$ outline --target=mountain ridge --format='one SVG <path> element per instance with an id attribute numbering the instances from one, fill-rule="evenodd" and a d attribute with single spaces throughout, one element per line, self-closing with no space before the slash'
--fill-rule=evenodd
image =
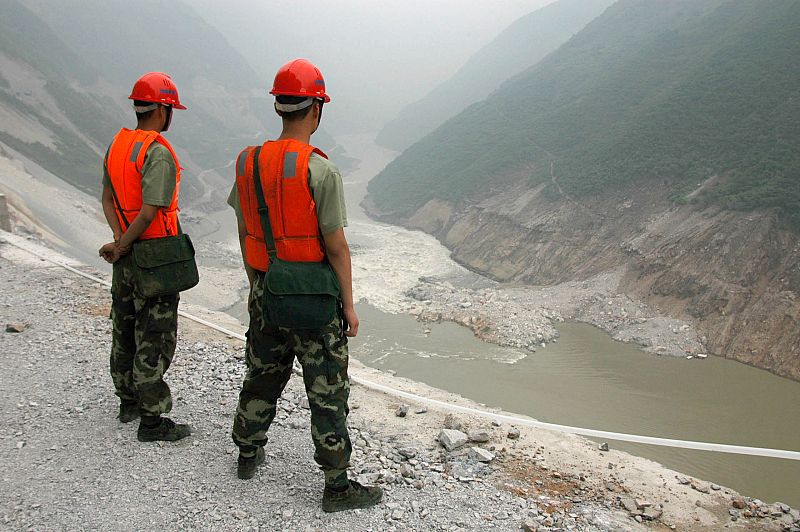
<path id="1" fill-rule="evenodd" d="M 606 8 L 615 0 L 560 0 L 517 19 L 487 45 L 474 54 L 452 77 L 436 87 L 422 99 L 403 108 L 397 117 L 383 127 L 377 137 L 378 144 L 401 151 L 430 132 L 469 105 L 484 98 L 506 79 L 532 65 L 557 48 Z"/>
<path id="2" fill-rule="evenodd" d="M 369 185 L 377 207 L 404 216 L 431 199 L 463 199 L 480 192 L 487 177 L 513 182 L 523 180 L 536 184 L 557 178 L 561 187 L 574 195 L 591 194 L 641 179 L 667 179 L 673 183 L 672 197 L 683 202 L 697 184 L 715 175 L 726 176 L 715 189 L 696 197 L 740 209 L 777 205 L 793 223 L 800 223 L 800 192 L 792 185 L 798 178 L 800 156 L 790 143 L 799 136 L 793 117 L 798 114 L 797 69 L 791 67 L 800 45 L 791 35 L 800 21 L 800 3 L 774 1 L 766 11 L 756 3 L 719 1 L 655 3 L 650 0 L 621 0 L 558 50 L 530 69 L 507 82 L 487 100 L 473 105 L 397 158 Z M 747 24 L 760 24 L 761 32 L 747 32 Z M 790 194 L 776 198 L 772 188 L 785 189 Z M 736 60 L 749 49 L 748 62 Z M 741 112 L 755 105 L 753 112 Z"/>

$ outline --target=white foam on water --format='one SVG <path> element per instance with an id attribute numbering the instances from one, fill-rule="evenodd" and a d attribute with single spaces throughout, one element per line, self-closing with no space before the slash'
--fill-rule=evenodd
<path id="1" fill-rule="evenodd" d="M 466 270 L 451 259 L 448 250 L 433 237 L 418 231 L 411 231 L 401 227 L 359 220 L 354 222 L 348 229 L 348 236 L 354 245 L 352 261 L 355 295 L 356 299 L 370 304 L 382 311 L 392 313 L 407 312 L 410 308 L 413 301 L 404 294 L 420 282 L 420 278 L 426 276 L 440 277 L 466 273 Z"/>

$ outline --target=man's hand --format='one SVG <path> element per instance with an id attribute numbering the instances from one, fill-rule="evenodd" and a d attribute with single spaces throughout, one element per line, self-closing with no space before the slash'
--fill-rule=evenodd
<path id="1" fill-rule="evenodd" d="M 99 255 L 107 262 L 112 264 L 118 260 L 120 256 L 118 253 L 118 244 L 115 242 L 111 242 L 103 245 L 99 250 Z"/>
<path id="2" fill-rule="evenodd" d="M 344 331 L 345 336 L 350 337 L 356 337 L 358 332 L 359 324 L 359 320 L 353 307 L 343 309 Z"/>
<path id="3" fill-rule="evenodd" d="M 128 254 L 130 251 L 130 247 L 121 246 L 116 242 L 111 242 L 102 246 L 99 251 L 99 255 L 107 262 L 113 264 L 123 256 Z"/>

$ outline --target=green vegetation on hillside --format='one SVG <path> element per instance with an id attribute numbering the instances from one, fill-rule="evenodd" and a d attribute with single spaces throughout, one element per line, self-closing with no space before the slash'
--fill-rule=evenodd
<path id="1" fill-rule="evenodd" d="M 490 185 L 523 179 L 535 184 L 555 179 L 564 191 L 577 196 L 609 192 L 657 178 L 672 183 L 675 199 L 680 200 L 706 178 L 721 176 L 720 183 L 699 199 L 736 209 L 777 208 L 800 229 L 800 68 L 800 2 L 793 0 L 621 0 L 545 60 L 501 86 L 488 100 L 474 105 L 399 156 L 368 187 L 376 205 L 384 211 L 406 216 L 432 198 L 462 200 L 489 189 Z"/>
<path id="2" fill-rule="evenodd" d="M 402 150 L 423 137 L 469 105 L 484 98 L 504 81 L 538 62 L 561 45 L 614 2 L 614 0 L 559 0 L 516 20 L 490 43 L 474 54 L 454 76 L 437 87 L 422 99 L 404 108 L 397 117 L 384 127 L 377 137 L 378 143 L 397 150 Z"/>

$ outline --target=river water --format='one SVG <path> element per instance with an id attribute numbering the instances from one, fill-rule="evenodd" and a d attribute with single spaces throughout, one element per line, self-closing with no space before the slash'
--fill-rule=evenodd
<path id="1" fill-rule="evenodd" d="M 456 393 L 482 403 L 549 422 L 619 432 L 671 438 L 795 450 L 800 451 L 800 384 L 724 358 L 710 357 L 706 360 L 658 357 L 617 341 L 590 325 L 570 323 L 559 325 L 560 340 L 532 354 L 489 344 L 476 339 L 469 330 L 451 323 L 421 324 L 403 312 L 411 303 L 403 294 L 427 275 L 462 285 L 486 286 L 492 283 L 452 262 L 448 250 L 427 234 L 369 220 L 359 206 L 368 182 L 397 154 L 374 145 L 369 136 L 340 138 L 349 155 L 360 159 L 360 168 L 344 176 L 349 218 L 347 234 L 353 253 L 354 288 L 361 325 L 359 336 L 351 341 L 351 355 L 365 364 Z M 610 442 L 611 447 L 655 460 L 677 471 L 736 489 L 746 495 L 800 507 L 800 462 Z M 247 313 L 242 305 L 229 311 L 241 319 Z"/>

